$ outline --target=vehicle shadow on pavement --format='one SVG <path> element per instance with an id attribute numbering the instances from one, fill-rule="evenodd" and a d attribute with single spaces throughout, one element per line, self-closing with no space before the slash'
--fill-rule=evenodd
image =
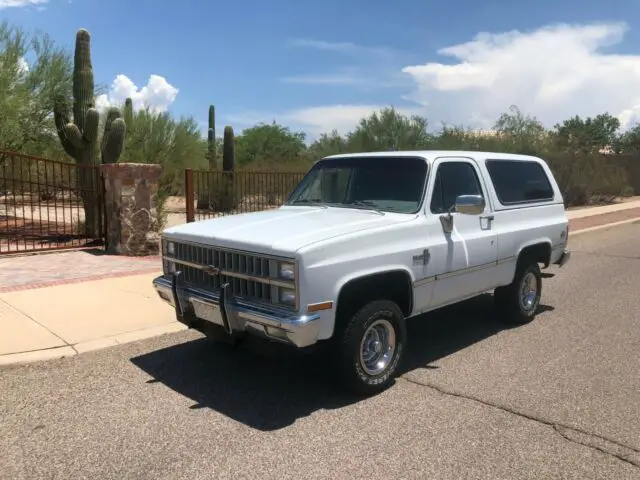
<path id="1" fill-rule="evenodd" d="M 263 431 L 271 431 L 285 428 L 299 419 L 319 410 L 340 408 L 363 400 L 340 391 L 331 375 L 327 357 L 302 354 L 285 346 L 248 341 L 236 348 L 223 344 L 215 344 L 203 338 L 155 351 L 132 358 L 132 363 L 152 377 L 148 383 L 160 383 L 195 402 L 191 409 L 209 408 L 245 425 Z M 400 375 L 417 368 L 438 368 L 429 365 L 437 360 L 468 347 L 496 334 L 506 327 L 495 318 L 491 295 L 485 295 L 408 321 L 409 343 Z M 551 308 L 542 306 L 543 311 Z"/>
<path id="2" fill-rule="evenodd" d="M 505 330 L 517 328 L 503 323 L 496 315 L 493 303 L 493 295 L 485 294 L 475 298 L 413 318 L 408 321 L 409 342 L 404 361 L 399 374 L 403 374 L 419 368 L 434 369 L 439 367 L 432 364 L 438 360 L 469 347 Z M 538 314 L 554 310 L 552 306 L 541 304 L 538 309 Z"/>

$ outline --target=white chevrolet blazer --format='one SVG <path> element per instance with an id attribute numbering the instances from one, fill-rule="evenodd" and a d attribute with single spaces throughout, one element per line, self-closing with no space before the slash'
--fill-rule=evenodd
<path id="1" fill-rule="evenodd" d="M 492 291 L 499 316 L 513 325 L 532 321 L 540 302 L 542 282 L 540 266 L 564 265 L 570 257 L 567 247 L 569 229 L 561 192 L 547 164 L 539 157 L 502 153 L 459 151 L 406 151 L 335 155 L 318 160 L 279 209 L 216 218 L 167 228 L 162 235 L 163 275 L 152 281 L 160 297 L 175 308 L 178 320 L 212 338 L 235 341 L 248 333 L 301 348 L 323 344 L 338 377 L 348 388 L 367 395 L 383 390 L 393 382 L 407 344 L 406 319 Z"/>

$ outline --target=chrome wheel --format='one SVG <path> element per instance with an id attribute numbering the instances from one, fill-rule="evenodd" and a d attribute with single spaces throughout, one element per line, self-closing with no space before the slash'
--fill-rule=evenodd
<path id="1" fill-rule="evenodd" d="M 519 299 L 521 308 L 525 311 L 529 311 L 535 308 L 538 294 L 538 283 L 536 275 L 532 272 L 528 272 L 523 278 L 521 282 Z"/>
<path id="2" fill-rule="evenodd" d="M 368 375 L 376 375 L 381 373 L 388 367 L 392 360 L 396 349 L 396 337 L 395 330 L 391 323 L 385 319 L 380 319 L 375 321 L 368 327 L 363 336 L 360 347 L 360 362 L 363 369 Z"/>

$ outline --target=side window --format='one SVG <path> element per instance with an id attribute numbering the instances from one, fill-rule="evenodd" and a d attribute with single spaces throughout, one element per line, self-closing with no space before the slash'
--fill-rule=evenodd
<path id="1" fill-rule="evenodd" d="M 495 188 L 498 199 L 504 205 L 553 200 L 554 191 L 544 170 L 539 163 L 531 161 L 497 160 L 487 160 L 486 165 L 492 182 Z"/>
<path id="2" fill-rule="evenodd" d="M 449 162 L 438 165 L 430 207 L 431 212 L 436 214 L 445 213 L 454 205 L 456 198 L 460 195 L 483 195 L 481 187 L 476 173 L 474 168 L 470 163 L 464 162 Z"/>

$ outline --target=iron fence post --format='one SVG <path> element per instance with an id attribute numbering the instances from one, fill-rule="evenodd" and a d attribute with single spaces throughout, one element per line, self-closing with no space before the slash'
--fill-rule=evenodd
<path id="1" fill-rule="evenodd" d="M 194 202 L 195 198 L 193 188 L 193 170 L 189 169 L 185 169 L 185 188 L 186 210 L 186 219 L 187 223 L 195 222 L 195 217 Z"/>

